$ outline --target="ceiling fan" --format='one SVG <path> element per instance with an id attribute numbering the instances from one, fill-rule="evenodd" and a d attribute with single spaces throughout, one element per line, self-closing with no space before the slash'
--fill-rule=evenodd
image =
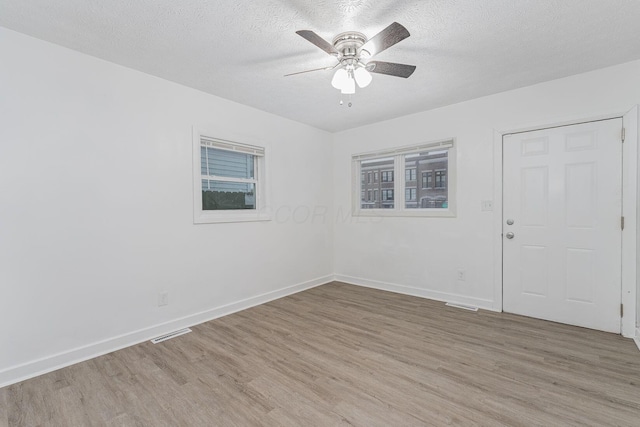
<path id="1" fill-rule="evenodd" d="M 355 94 L 356 83 L 361 88 L 368 86 L 372 79 L 371 73 L 383 74 L 397 77 L 408 78 L 415 70 L 417 66 L 379 61 L 370 61 L 369 59 L 410 36 L 410 34 L 406 28 L 397 22 L 394 22 L 369 40 L 361 33 L 353 31 L 346 32 L 339 34 L 334 38 L 331 44 L 311 30 L 301 30 L 296 33 L 329 54 L 337 58 L 337 64 L 333 66 L 293 73 L 285 75 L 290 76 L 304 73 L 338 68 L 332 80 L 332 85 L 343 94 Z"/>

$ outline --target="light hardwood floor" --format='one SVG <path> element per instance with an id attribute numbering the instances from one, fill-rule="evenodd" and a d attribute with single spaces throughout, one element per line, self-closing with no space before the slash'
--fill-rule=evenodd
<path id="1" fill-rule="evenodd" d="M 640 353 L 633 343 L 621 336 L 507 314 L 467 311 L 446 307 L 439 302 L 337 283 L 332 283 L 194 327 L 192 333 L 156 345 L 144 343 L 23 382 L 0 389 L 0 426 L 88 426 L 95 425 L 195 426 L 233 425 L 322 426 L 341 425 L 384 426 L 437 425 L 595 425 L 640 426 Z"/>

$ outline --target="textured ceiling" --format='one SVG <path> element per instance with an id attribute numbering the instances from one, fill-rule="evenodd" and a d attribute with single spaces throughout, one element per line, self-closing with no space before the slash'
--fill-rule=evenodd
<path id="1" fill-rule="evenodd" d="M 110 61 L 326 130 L 337 131 L 640 58 L 640 0 L 398 0 L 394 1 L 340 0 L 236 0 L 232 1 L 192 0 L 0 0 L 0 25 Z M 417 65 L 417 71 L 408 80 L 376 74 L 371 85 L 353 96 L 353 107 L 339 106 L 340 94 L 330 86 L 332 71 L 326 71 L 283 77 L 287 73 L 333 65 L 333 58 L 295 34 L 295 30 L 310 29 L 329 41 L 340 32 L 354 30 L 371 37 L 395 20 L 402 24 L 412 33 L 410 37 L 377 56 L 378 60 Z"/>

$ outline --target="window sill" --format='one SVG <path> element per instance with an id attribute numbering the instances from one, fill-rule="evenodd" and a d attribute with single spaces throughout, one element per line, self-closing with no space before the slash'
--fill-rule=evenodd
<path id="1" fill-rule="evenodd" d="M 194 217 L 194 224 L 230 223 L 243 222 L 252 222 L 269 221 L 272 219 L 271 214 L 264 212 L 227 211 L 221 211 L 217 212 L 202 212 Z"/>
<path id="2" fill-rule="evenodd" d="M 433 209 L 424 208 L 420 209 L 404 209 L 400 210 L 390 209 L 358 209 L 353 212 L 353 216 L 368 217 L 437 217 L 452 218 L 456 217 L 455 211 L 448 209 Z"/>

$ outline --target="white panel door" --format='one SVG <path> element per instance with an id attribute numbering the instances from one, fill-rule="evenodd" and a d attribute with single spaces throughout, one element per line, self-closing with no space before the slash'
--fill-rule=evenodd
<path id="1" fill-rule="evenodd" d="M 621 274 L 622 144 L 621 137 L 622 119 L 613 119 L 504 136 L 503 144 L 503 310 L 508 312 L 620 334 Z"/>

